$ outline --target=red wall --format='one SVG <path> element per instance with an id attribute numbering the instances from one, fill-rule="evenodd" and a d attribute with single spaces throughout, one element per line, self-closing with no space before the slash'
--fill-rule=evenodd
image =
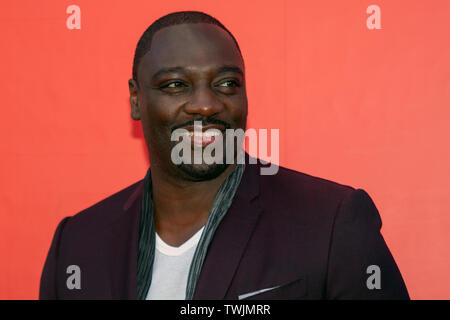
<path id="1" fill-rule="evenodd" d="M 140 125 L 130 119 L 127 81 L 130 76 L 135 45 L 143 31 L 157 18 L 169 12 L 181 10 L 201 10 L 216 16 L 236 35 L 246 60 L 250 128 L 280 128 L 280 164 L 294 169 L 364 189 L 372 196 L 382 216 L 383 224 L 382 232 L 402 272 L 411 295 L 415 299 L 449 299 L 450 177 L 449 119 L 450 115 L 450 1 L 373 0 L 197 1 L 156 1 L 19 0 L 0 3 L 1 60 L 0 181 L 0 299 L 37 299 L 40 274 L 57 223 L 65 216 L 72 215 L 143 177 L 148 165 Z M 68 30 L 66 7 L 76 3 L 81 9 L 81 30 Z M 366 8 L 374 3 L 381 8 L 381 30 L 368 30 Z"/>

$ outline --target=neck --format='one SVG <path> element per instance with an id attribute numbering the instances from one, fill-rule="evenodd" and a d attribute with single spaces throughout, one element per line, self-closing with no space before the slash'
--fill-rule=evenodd
<path id="1" fill-rule="evenodd" d="M 228 176 L 234 169 L 236 165 L 228 165 L 227 169 L 214 179 L 202 181 L 190 181 L 169 174 L 168 170 L 164 170 L 162 166 L 154 165 L 151 166 L 152 185 L 152 199 L 154 206 L 154 210 L 155 228 L 158 233 L 177 233 L 183 230 L 190 230 L 191 233 L 200 228 L 206 223 L 208 217 L 216 195 L 220 187 Z"/>

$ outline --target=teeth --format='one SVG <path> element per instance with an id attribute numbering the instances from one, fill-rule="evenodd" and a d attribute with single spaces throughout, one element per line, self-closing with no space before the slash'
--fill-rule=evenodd
<path id="1" fill-rule="evenodd" d="M 184 135 L 190 137 L 205 138 L 209 138 L 219 136 L 222 134 L 220 131 L 216 130 L 209 130 L 204 132 L 198 131 L 189 131 L 186 133 L 184 133 Z"/>
<path id="2" fill-rule="evenodd" d="M 194 136 L 197 137 L 213 137 L 221 135 L 221 132 L 215 131 L 198 132 L 194 132 L 190 131 L 189 132 L 184 135 L 186 135 L 190 137 Z"/>
<path id="3" fill-rule="evenodd" d="M 219 136 L 220 134 L 220 132 L 214 131 L 205 131 L 207 132 L 203 132 L 199 134 L 198 133 L 194 133 L 195 136 L 199 135 L 198 136 L 206 137 L 210 138 L 208 137 Z"/>

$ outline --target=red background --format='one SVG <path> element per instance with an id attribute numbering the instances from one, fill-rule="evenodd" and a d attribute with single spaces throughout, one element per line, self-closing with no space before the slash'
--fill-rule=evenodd
<path id="1" fill-rule="evenodd" d="M 19 0 L 0 3 L 1 60 L 0 178 L 0 299 L 37 299 L 41 271 L 57 223 L 64 217 L 75 213 L 144 177 L 148 163 L 140 125 L 130 119 L 128 85 L 135 46 L 143 31 L 157 18 L 172 11 L 199 10 L 214 15 L 237 37 L 245 58 L 249 101 L 249 128 L 280 128 L 280 163 L 284 166 L 366 190 L 377 205 L 383 220 L 382 232 L 401 270 L 412 298 L 419 299 L 450 299 L 449 245 L 450 173 L 449 123 L 450 109 L 450 1 L 373 0 L 247 1 L 238 0 L 216 1 L 155 1 Z M 68 30 L 66 7 L 76 3 L 81 9 L 81 30 Z M 368 30 L 366 8 L 373 3 L 381 8 L 381 30 Z"/>

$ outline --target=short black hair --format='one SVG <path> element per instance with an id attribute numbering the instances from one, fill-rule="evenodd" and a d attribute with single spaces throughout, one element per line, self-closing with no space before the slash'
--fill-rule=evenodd
<path id="1" fill-rule="evenodd" d="M 208 14 L 198 11 L 181 11 L 179 12 L 174 12 L 166 15 L 158 19 L 149 26 L 142 35 L 138 42 L 135 52 L 132 73 L 133 79 L 137 81 L 137 71 L 140 60 L 150 49 L 153 36 L 157 31 L 166 27 L 187 23 L 207 23 L 216 25 L 226 31 L 231 36 L 235 43 L 242 58 L 242 54 L 238 44 L 235 38 L 229 30 L 220 22 L 215 18 Z"/>

